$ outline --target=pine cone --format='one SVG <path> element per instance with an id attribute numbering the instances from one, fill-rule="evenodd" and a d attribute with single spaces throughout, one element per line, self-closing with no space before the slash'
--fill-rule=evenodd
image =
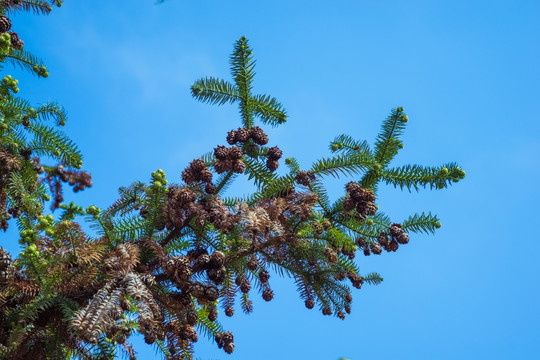
<path id="1" fill-rule="evenodd" d="M 212 286 L 205 288 L 205 296 L 208 301 L 216 301 L 219 297 L 219 291 L 216 287 Z"/>
<path id="2" fill-rule="evenodd" d="M 238 142 L 244 143 L 249 140 L 250 135 L 248 130 L 244 128 L 239 128 L 236 130 L 235 141 Z"/>
<path id="3" fill-rule="evenodd" d="M 24 41 L 19 38 L 18 34 L 13 31 L 11 31 L 9 32 L 11 39 L 11 43 L 14 49 L 23 49 L 24 45 Z"/>
<path id="4" fill-rule="evenodd" d="M 395 223 L 391 225 L 389 231 L 390 231 L 390 235 L 395 238 L 397 237 L 403 232 L 401 224 Z"/>
<path id="5" fill-rule="evenodd" d="M 351 194 L 351 193 L 360 191 L 361 189 L 360 185 L 358 183 L 354 182 L 351 181 L 345 185 L 346 191 Z"/>
<path id="6" fill-rule="evenodd" d="M 225 261 L 225 257 L 224 253 L 218 250 L 213 253 L 212 254 L 210 257 L 210 264 L 209 262 L 210 267 L 215 268 L 219 268 L 223 266 Z"/>
<path id="7" fill-rule="evenodd" d="M 156 339 L 155 335 L 153 334 L 145 334 L 144 336 L 144 340 L 146 344 L 151 344 L 155 343 Z"/>
<path id="8" fill-rule="evenodd" d="M 347 293 L 346 298 L 345 298 L 348 303 L 352 302 L 353 299 L 351 294 L 349 293 Z"/>
<path id="9" fill-rule="evenodd" d="M 409 237 L 408 233 L 407 233 L 403 231 L 401 234 L 396 237 L 397 242 L 400 244 L 406 244 L 408 243 L 410 238 Z"/>
<path id="10" fill-rule="evenodd" d="M 392 240 L 388 247 L 390 251 L 393 251 L 394 252 L 398 250 L 399 246 L 398 242 L 396 240 Z"/>
<path id="11" fill-rule="evenodd" d="M 5 16 L 0 16 L 0 33 L 4 33 L 9 31 L 11 28 L 11 24 L 12 26 L 10 19 Z"/>
<path id="12" fill-rule="evenodd" d="M 258 262 L 256 257 L 252 256 L 248 262 L 247 261 L 247 266 L 249 270 L 254 271 L 256 270 L 258 266 Z"/>
<path id="13" fill-rule="evenodd" d="M 274 171 L 279 167 L 279 161 L 277 160 L 268 159 L 266 163 L 268 169 L 273 172 Z"/>
<path id="14" fill-rule="evenodd" d="M 345 198 L 343 202 L 344 210 L 347 212 L 351 211 L 355 208 L 356 204 L 354 200 L 352 198 L 348 197 L 346 198 Z"/>
<path id="15" fill-rule="evenodd" d="M 259 278 L 262 283 L 267 283 L 269 279 L 270 275 L 269 275 L 268 271 L 264 270 L 261 270 L 259 273 Z"/>
<path id="16" fill-rule="evenodd" d="M 214 164 L 214 170 L 219 174 L 230 171 L 232 168 L 233 164 L 231 160 L 217 160 Z"/>
<path id="17" fill-rule="evenodd" d="M 369 256 L 371 255 L 369 247 L 365 246 L 367 247 L 364 247 L 364 251 L 363 251 L 365 256 Z"/>
<path id="18" fill-rule="evenodd" d="M 186 314 L 186 321 L 188 324 L 193 326 L 197 324 L 198 320 L 199 320 L 197 311 L 193 310 L 189 310 Z"/>
<path id="19" fill-rule="evenodd" d="M 229 154 L 229 150 L 227 147 L 223 146 L 219 146 L 214 149 L 214 157 L 215 155 L 216 159 L 223 160 L 228 158 Z"/>
<path id="20" fill-rule="evenodd" d="M 242 158 L 243 154 L 242 149 L 236 146 L 234 146 L 229 149 L 229 151 L 228 156 L 230 160 L 238 160 Z"/>
<path id="21" fill-rule="evenodd" d="M 216 186 L 213 183 L 209 182 L 205 187 L 205 192 L 208 194 L 214 194 L 216 190 Z"/>
<path id="22" fill-rule="evenodd" d="M 208 183 L 209 183 L 212 181 L 213 175 L 211 171 L 205 168 L 200 173 L 201 182 L 202 181 Z"/>
<path id="23" fill-rule="evenodd" d="M 227 354 L 231 354 L 234 350 L 235 346 L 234 343 L 227 343 L 229 344 L 225 344 L 223 348 L 224 348 L 224 350 Z"/>
<path id="24" fill-rule="evenodd" d="M 218 316 L 217 310 L 215 308 L 211 308 L 208 314 L 208 320 L 214 322 L 212 321 L 216 321 Z"/>
<path id="25" fill-rule="evenodd" d="M 385 233 L 381 233 L 378 238 L 377 240 L 380 245 L 384 247 L 388 245 L 389 243 L 389 241 L 387 235 Z"/>
<path id="26" fill-rule="evenodd" d="M 222 339 L 224 343 L 225 344 L 229 344 L 234 342 L 234 335 L 230 332 L 227 331 L 222 333 Z"/>
<path id="27" fill-rule="evenodd" d="M 376 255 L 380 255 L 382 253 L 382 249 L 380 245 L 375 243 L 373 243 L 370 245 L 371 251 L 372 253 Z"/>
<path id="28" fill-rule="evenodd" d="M 262 296 L 265 301 L 271 301 L 273 299 L 274 295 L 273 291 L 270 289 L 265 289 L 263 292 Z"/>
<path id="29" fill-rule="evenodd" d="M 245 165 L 243 161 L 241 160 L 235 160 L 233 164 L 233 169 L 235 173 L 237 173 L 242 174 L 245 170 Z"/>
<path id="30" fill-rule="evenodd" d="M 280 150 L 277 146 L 275 147 L 271 147 L 268 151 L 268 158 L 272 160 L 279 160 L 282 156 L 283 154 L 282 150 Z"/>
<path id="31" fill-rule="evenodd" d="M 325 309 L 324 307 L 322 311 L 323 315 L 324 315 L 328 316 L 332 314 L 332 312 L 330 308 L 329 307 L 325 307 Z"/>
<path id="32" fill-rule="evenodd" d="M 305 305 L 307 309 L 313 309 L 313 308 L 315 304 L 314 300 L 310 298 L 305 301 Z"/>
<path id="33" fill-rule="evenodd" d="M 365 239 L 361 237 L 358 237 L 356 241 L 357 246 L 363 248 L 366 244 Z"/>
<path id="34" fill-rule="evenodd" d="M 234 315 L 234 309 L 230 306 L 226 308 L 225 311 L 226 316 L 231 317 Z"/>
<path id="35" fill-rule="evenodd" d="M 250 129 L 250 136 L 251 138 L 256 144 L 261 145 L 266 145 L 268 142 L 268 137 L 260 127 L 256 126 Z"/>
<path id="36" fill-rule="evenodd" d="M 206 166 L 203 160 L 199 159 L 194 159 L 190 164 L 190 166 L 194 172 L 199 172 L 206 168 Z"/>
<path id="37" fill-rule="evenodd" d="M 337 317 L 341 319 L 342 320 L 346 319 L 345 318 L 345 314 L 344 313 L 340 311 L 339 313 L 338 311 Z"/>
<path id="38" fill-rule="evenodd" d="M 350 304 L 349 306 L 348 304 L 344 306 L 345 311 L 348 315 L 349 314 L 351 313 L 351 309 Z"/>
<path id="39" fill-rule="evenodd" d="M 188 167 L 182 173 L 182 179 L 186 184 L 191 185 L 195 182 L 195 175 L 192 170 L 192 169 Z"/>
<path id="40" fill-rule="evenodd" d="M 246 279 L 241 283 L 240 288 L 243 294 L 244 293 L 248 293 L 250 291 L 251 287 L 251 286 L 248 280 Z"/>
<path id="41" fill-rule="evenodd" d="M 234 130 L 232 130 L 227 133 L 226 141 L 231 145 L 233 145 L 237 142 L 236 137 L 237 132 Z"/>

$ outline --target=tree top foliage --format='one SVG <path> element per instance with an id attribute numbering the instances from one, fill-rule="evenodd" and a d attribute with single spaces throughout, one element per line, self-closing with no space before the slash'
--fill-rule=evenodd
<path id="1" fill-rule="evenodd" d="M 409 119 L 401 106 L 391 110 L 372 146 L 347 134 L 339 135 L 330 144 L 331 154 L 303 169 L 294 157 L 286 157 L 265 133 L 264 126 L 281 126 L 287 122 L 286 110 L 275 97 L 254 93 L 255 59 L 247 38 L 236 40 L 230 59 L 231 81 L 208 76 L 195 81 L 191 89 L 194 99 L 213 105 L 233 104 L 239 107 L 240 121 L 225 135 L 223 144 L 194 159 L 182 172 L 182 183 L 170 183 L 161 168 L 153 172 L 147 182 L 138 181 L 119 189 L 119 198 L 105 209 L 63 203 L 62 189 L 69 184 L 76 192 L 92 186 L 91 176 L 82 169 L 82 154 L 60 129 L 68 119 L 62 107 L 52 102 L 35 108 L 27 101 L 16 96 L 18 82 L 7 74 L 0 85 L 0 224 L 4 230 L 13 222 L 19 227 L 21 251 L 14 260 L 6 250 L 0 247 L 0 357 L 6 359 L 113 359 L 120 353 L 134 360 L 137 356 L 128 339 L 138 332 L 167 359 L 192 359 L 193 345 L 203 334 L 230 355 L 234 350 L 234 336 L 218 322 L 218 308 L 228 317 L 238 311 L 253 312 L 252 296 L 260 296 L 270 302 L 274 296 L 270 277 L 276 275 L 292 278 L 306 307 L 343 319 L 350 313 L 353 289 L 379 284 L 383 279 L 378 273 L 360 273 L 355 256 L 394 252 L 410 241 L 410 233 L 432 233 L 441 226 L 438 217 L 430 213 L 413 214 L 402 221 L 391 220 L 377 205 L 377 189 L 381 183 L 408 190 L 443 189 L 465 177 L 464 171 L 454 162 L 431 167 L 416 165 L 391 167 L 391 162 L 403 146 L 400 139 Z M 1 1 L 0 32 L 0 64 L 13 63 L 44 78 L 49 74 L 41 61 L 24 50 L 24 42 L 12 31 L 9 15 L 16 10 L 47 14 L 60 1 Z M 239 176 L 246 176 L 257 188 L 248 196 L 239 197 L 227 193 L 228 186 Z M 331 200 L 324 183 L 328 177 L 343 179 L 343 196 Z M 83 232 L 80 221 L 89 222 L 96 233 Z M 275 172 L 282 164 L 287 168 L 282 176 Z M 46 215 L 47 204 L 53 212 Z"/>

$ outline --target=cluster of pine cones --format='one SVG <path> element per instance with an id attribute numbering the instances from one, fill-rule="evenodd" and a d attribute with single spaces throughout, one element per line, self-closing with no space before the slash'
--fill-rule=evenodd
<path id="1" fill-rule="evenodd" d="M 214 164 L 215 171 L 219 174 L 232 170 L 236 173 L 240 174 L 244 172 L 245 168 L 245 164 L 241 159 L 243 155 L 243 151 L 240 147 L 234 146 L 228 148 L 224 146 L 217 146 L 214 150 L 214 155 L 217 160 Z"/>
<path id="2" fill-rule="evenodd" d="M 314 179 L 315 179 L 315 174 L 311 171 L 299 171 L 296 176 L 295 179 L 298 184 L 306 186 L 309 186 Z"/>
<path id="3" fill-rule="evenodd" d="M 6 282 L 9 278 L 12 272 L 12 263 L 10 254 L 4 248 L 0 247 L 0 283 L 2 283 Z"/>
<path id="4" fill-rule="evenodd" d="M 17 33 L 13 31 L 8 31 L 10 30 L 12 25 L 10 20 L 8 17 L 4 16 L 0 16 L 0 33 L 6 33 L 6 32 L 10 35 L 11 41 L 13 48 L 18 49 L 23 49 L 24 45 L 24 40 L 20 39 Z"/>
<path id="5" fill-rule="evenodd" d="M 365 217 L 365 215 L 374 215 L 377 210 L 377 206 L 373 203 L 376 199 L 374 194 L 371 190 L 360 187 L 358 183 L 354 182 L 350 182 L 346 184 L 346 189 L 349 196 L 344 200 L 343 205 L 345 211 L 349 212 L 356 209 L 356 214 L 362 221 Z"/>
<path id="6" fill-rule="evenodd" d="M 357 239 L 357 245 L 363 249 L 364 255 L 368 256 L 372 253 L 377 255 L 381 254 L 383 249 L 389 252 L 394 252 L 398 250 L 399 244 L 403 245 L 409 243 L 409 234 L 402 229 L 402 224 L 395 223 L 390 226 L 389 231 L 390 235 L 383 232 L 378 236 L 377 243 L 374 242 L 368 243 L 362 238 Z"/>
<path id="7" fill-rule="evenodd" d="M 60 164 L 56 166 L 54 171 L 47 173 L 45 180 L 49 185 L 50 190 L 54 195 L 54 201 L 51 208 L 53 210 L 59 207 L 61 203 L 64 199 L 62 189 L 62 182 L 66 182 L 73 187 L 74 192 L 80 191 L 92 186 L 93 185 L 91 175 L 84 171 L 80 171 L 66 170 L 64 165 Z M 38 173 L 43 173 L 43 168 L 40 164 L 39 158 L 34 158 L 33 163 L 34 167 Z"/>

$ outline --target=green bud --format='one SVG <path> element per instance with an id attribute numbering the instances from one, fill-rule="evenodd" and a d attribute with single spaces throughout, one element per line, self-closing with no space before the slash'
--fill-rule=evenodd
<path id="1" fill-rule="evenodd" d="M 55 233 L 53 229 L 51 228 L 47 228 L 45 232 L 46 235 L 50 237 L 53 237 Z"/>
<path id="2" fill-rule="evenodd" d="M 59 123 L 59 126 L 65 126 L 66 124 L 65 120 L 61 120 Z"/>
<path id="3" fill-rule="evenodd" d="M 402 107 L 397 107 L 396 111 L 399 112 L 403 112 L 404 110 L 404 108 Z"/>
<path id="4" fill-rule="evenodd" d="M 331 146 L 332 151 L 336 151 L 342 149 L 344 147 L 343 143 L 333 143 Z"/>
<path id="5" fill-rule="evenodd" d="M 449 173 L 449 169 L 446 167 L 442 167 L 439 172 L 440 175 L 445 176 Z"/>
<path id="6" fill-rule="evenodd" d="M 440 222 L 436 222 L 435 225 L 436 228 L 441 228 L 442 224 Z"/>
<path id="7" fill-rule="evenodd" d="M 438 189 L 442 189 L 445 188 L 445 183 L 439 183 L 436 185 Z"/>
<path id="8" fill-rule="evenodd" d="M 0 123 L 0 128 L 3 132 L 4 131 L 8 129 L 8 125 L 6 123 L 2 123 L 1 125 Z"/>
<path id="9" fill-rule="evenodd" d="M 39 221 L 39 227 L 42 229 L 44 229 L 48 227 L 49 225 L 49 221 L 48 223 L 47 219 L 43 218 L 40 220 Z"/>
<path id="10" fill-rule="evenodd" d="M 168 180 L 166 179 L 164 179 L 161 181 L 163 185 L 167 185 L 168 184 Z"/>
<path id="11" fill-rule="evenodd" d="M 45 194 L 43 198 L 44 198 L 45 201 L 50 201 L 51 199 L 51 197 L 47 194 Z"/>
<path id="12" fill-rule="evenodd" d="M 164 178 L 166 174 L 165 173 L 162 169 L 158 169 L 157 172 L 163 176 Z"/>
<path id="13" fill-rule="evenodd" d="M 52 153 L 56 156 L 60 156 L 61 152 L 58 150 L 56 150 Z"/>
<path id="14" fill-rule="evenodd" d="M 32 244 L 27 247 L 28 252 L 34 252 L 38 251 L 37 246 L 34 244 Z"/>
<path id="15" fill-rule="evenodd" d="M 408 122 L 408 116 L 405 114 L 401 117 L 401 121 L 404 123 Z"/>
<path id="16" fill-rule="evenodd" d="M 374 223 L 373 219 L 369 218 L 368 217 L 365 221 L 365 224 L 369 226 L 373 225 Z"/>
<path id="17" fill-rule="evenodd" d="M 292 159 L 290 158 L 286 158 L 285 161 L 286 164 L 289 165 L 292 163 Z"/>
<path id="18" fill-rule="evenodd" d="M 51 225 L 54 221 L 54 217 L 51 215 L 47 215 L 46 218 Z"/>
<path id="19" fill-rule="evenodd" d="M 156 189 L 157 189 L 161 188 L 162 184 L 160 181 L 155 181 L 153 185 Z"/>
<path id="20" fill-rule="evenodd" d="M 466 174 L 464 170 L 463 169 L 459 169 L 458 174 L 458 175 L 461 179 L 465 178 Z"/>
<path id="21" fill-rule="evenodd" d="M 380 171 L 382 167 L 381 166 L 380 164 L 375 164 L 373 168 L 373 170 L 377 171 L 376 172 Z"/>

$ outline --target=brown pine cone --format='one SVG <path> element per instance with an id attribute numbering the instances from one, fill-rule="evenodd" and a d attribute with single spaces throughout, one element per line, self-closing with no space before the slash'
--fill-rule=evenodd
<path id="1" fill-rule="evenodd" d="M 403 232 L 396 237 L 397 242 L 400 244 L 407 244 L 409 241 L 409 237 L 408 233 L 407 233 L 403 231 Z"/>
<path id="2" fill-rule="evenodd" d="M 235 346 L 234 343 L 227 343 L 229 344 L 225 344 L 223 348 L 224 348 L 224 350 L 227 354 L 231 354 L 234 350 Z"/>
<path id="3" fill-rule="evenodd" d="M 349 306 L 348 304 L 344 306 L 345 311 L 348 315 L 349 314 L 351 313 L 351 309 L 350 304 Z"/>
<path id="4" fill-rule="evenodd" d="M 268 158 L 272 160 L 278 160 L 282 157 L 283 153 L 282 150 L 275 146 L 276 147 L 271 147 L 268 151 Z"/>
<path id="5" fill-rule="evenodd" d="M 243 128 L 238 128 L 236 131 L 236 135 L 235 140 L 238 142 L 245 143 L 249 138 L 250 137 L 249 132 L 247 129 Z"/>
<path id="6" fill-rule="evenodd" d="M 208 314 L 208 320 L 213 322 L 213 321 L 217 320 L 218 314 L 216 309 L 215 308 L 211 308 Z"/>
<path id="7" fill-rule="evenodd" d="M 273 172 L 274 171 L 279 167 L 279 161 L 277 160 L 268 159 L 266 163 L 268 169 Z"/>
<path id="8" fill-rule="evenodd" d="M 250 136 L 251 138 L 256 144 L 261 145 L 266 145 L 268 142 L 268 137 L 260 127 L 256 126 L 250 129 Z"/>
<path id="9" fill-rule="evenodd" d="M 270 289 L 266 289 L 263 291 L 262 298 L 267 302 L 272 300 L 274 296 L 274 294 L 272 290 Z"/>
<path id="10" fill-rule="evenodd" d="M 235 173 L 239 173 L 240 174 L 244 172 L 245 170 L 245 165 L 243 161 L 241 160 L 235 160 L 233 164 L 233 169 Z"/>
<path id="11" fill-rule="evenodd" d="M 205 192 L 208 194 L 214 194 L 215 190 L 216 192 L 216 187 L 213 183 L 209 182 L 205 187 Z"/>
<path id="12" fill-rule="evenodd" d="M 242 149 L 236 146 L 234 146 L 229 149 L 228 158 L 231 160 L 238 160 L 242 158 L 243 154 Z"/>
<path id="13" fill-rule="evenodd" d="M 403 232 L 401 224 L 395 223 L 391 225 L 389 231 L 390 231 L 390 235 L 395 238 L 400 234 Z"/>
<path id="14" fill-rule="evenodd" d="M 227 331 L 222 333 L 222 339 L 224 343 L 225 344 L 229 344 L 234 342 L 234 336 L 231 332 Z"/>
<path id="15" fill-rule="evenodd" d="M 200 173 L 200 177 L 201 181 L 208 183 L 209 183 L 212 181 L 213 175 L 211 171 L 205 168 Z"/>
<path id="16" fill-rule="evenodd" d="M 346 319 L 345 318 L 345 314 L 344 313 L 340 311 L 339 313 L 338 311 L 337 317 L 341 319 L 342 320 Z"/>
<path id="17" fill-rule="evenodd" d="M 243 282 L 241 283 L 240 288 L 242 292 L 243 293 L 248 293 L 250 291 L 251 287 L 251 286 L 248 280 L 247 279 Z"/>
<path id="18" fill-rule="evenodd" d="M 214 164 L 214 170 L 219 174 L 232 170 L 233 164 L 231 160 L 225 159 L 227 160 L 217 160 Z"/>
<path id="19" fill-rule="evenodd" d="M 352 302 L 353 299 L 351 294 L 349 293 L 347 293 L 346 298 L 345 298 L 348 303 Z"/>
<path id="20" fill-rule="evenodd" d="M 237 142 L 236 137 L 236 133 L 238 133 L 234 130 L 232 130 L 227 133 L 226 141 L 231 145 L 233 145 Z"/>
<path id="21" fill-rule="evenodd" d="M 382 249 L 380 245 L 375 243 L 373 243 L 370 245 L 371 251 L 372 253 L 376 255 L 380 255 L 382 253 Z"/>
<path id="22" fill-rule="evenodd" d="M 11 28 L 11 24 L 12 26 L 10 19 L 5 16 L 0 16 L 0 33 L 8 32 Z"/>
<path id="23" fill-rule="evenodd" d="M 191 185 L 195 182 L 195 175 L 192 170 L 192 169 L 188 167 L 182 173 L 182 179 L 186 184 Z"/>
<path id="24" fill-rule="evenodd" d="M 399 246 L 398 242 L 396 240 L 392 240 L 388 247 L 390 251 L 395 252 L 398 250 Z"/>
<path id="25" fill-rule="evenodd" d="M 234 315 L 234 309 L 230 306 L 226 308 L 225 311 L 226 316 L 231 317 Z"/>
<path id="26" fill-rule="evenodd" d="M 208 301 L 216 301 L 219 297 L 219 290 L 214 286 L 210 286 L 205 289 L 205 296 Z"/>
<path id="27" fill-rule="evenodd" d="M 210 267 L 217 268 L 219 268 L 223 266 L 225 261 L 225 254 L 222 252 L 218 250 L 219 251 L 216 251 L 210 255 L 210 264 L 209 262 Z"/>
<path id="28" fill-rule="evenodd" d="M 193 326 L 197 324 L 198 320 L 199 320 L 197 311 L 192 309 L 193 310 L 189 310 L 186 314 L 186 321 L 188 324 Z"/>
<path id="29" fill-rule="evenodd" d="M 323 315 L 324 315 L 328 316 L 332 314 L 332 312 L 330 308 L 329 307 L 325 307 L 325 309 L 324 307 L 322 311 Z"/>
<path id="30" fill-rule="evenodd" d="M 313 309 L 313 308 L 315 304 L 314 300 L 310 298 L 305 301 L 305 305 L 307 309 Z"/>
<path id="31" fill-rule="evenodd" d="M 20 39 L 17 33 L 13 31 L 11 31 L 9 32 L 11 39 L 11 43 L 14 49 L 23 49 L 24 45 L 24 41 Z"/>
<path id="32" fill-rule="evenodd" d="M 269 275 L 268 271 L 264 270 L 261 270 L 259 273 L 259 278 L 262 283 L 267 283 L 269 279 L 270 275 Z"/>
<path id="33" fill-rule="evenodd" d="M 131 307 L 131 302 L 129 300 L 125 299 L 120 303 L 120 305 L 121 309 L 125 311 L 130 311 Z"/>
<path id="34" fill-rule="evenodd" d="M 258 266 L 258 262 L 256 257 L 252 256 L 248 262 L 247 261 L 247 266 L 249 270 L 255 271 L 256 270 Z"/>
<path id="35" fill-rule="evenodd" d="M 222 145 L 220 146 L 216 146 L 218 147 L 214 148 L 214 156 L 217 158 L 215 159 L 223 160 L 229 157 L 229 149 L 226 147 Z"/>
<path id="36" fill-rule="evenodd" d="M 354 200 L 352 198 L 348 197 L 346 198 L 345 198 L 343 202 L 344 210 L 347 212 L 351 211 L 355 208 L 356 204 Z"/>
<path id="37" fill-rule="evenodd" d="M 203 160 L 199 159 L 194 159 L 190 164 L 190 166 L 194 172 L 199 172 L 206 168 L 206 166 Z"/>
<path id="38" fill-rule="evenodd" d="M 369 247 L 365 246 L 367 247 L 364 247 L 364 251 L 363 251 L 365 256 L 369 256 L 371 255 Z"/>

